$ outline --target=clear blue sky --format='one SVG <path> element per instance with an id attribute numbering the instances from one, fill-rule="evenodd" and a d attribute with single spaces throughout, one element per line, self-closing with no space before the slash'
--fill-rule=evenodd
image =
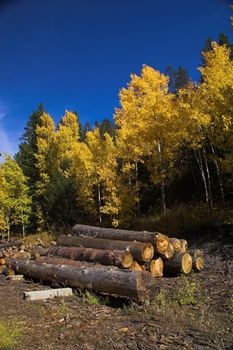
<path id="1" fill-rule="evenodd" d="M 100 120 L 106 117 L 111 118 L 118 103 L 118 91 L 130 81 L 130 73 L 139 73 L 142 65 L 147 64 L 163 72 L 170 63 L 176 68 L 181 65 L 187 69 L 193 79 L 198 79 L 198 73 L 196 69 L 200 62 L 200 50 L 208 36 L 216 40 L 220 32 L 225 32 L 232 42 L 232 33 L 230 29 L 230 14 L 229 5 L 231 1 L 221 0 L 93 0 L 0 0 L 0 152 L 14 153 L 28 117 L 41 101 L 57 123 L 66 109 L 75 110 L 79 113 L 81 122 Z"/>

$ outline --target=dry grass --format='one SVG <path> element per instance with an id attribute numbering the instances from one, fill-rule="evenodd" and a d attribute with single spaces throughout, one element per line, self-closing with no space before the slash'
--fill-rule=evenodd
<path id="1" fill-rule="evenodd" d="M 51 241 L 55 240 L 56 238 L 54 234 L 53 233 L 43 232 L 41 233 L 31 234 L 25 237 L 23 240 L 26 245 L 30 245 L 33 247 L 39 244 L 41 244 L 46 247 L 50 245 Z"/>
<path id="2" fill-rule="evenodd" d="M 179 205 L 175 206 L 171 209 L 168 209 L 166 217 L 163 215 L 157 213 L 142 217 L 134 218 L 131 224 L 131 228 L 137 230 L 142 230 L 155 231 L 165 233 L 169 233 L 169 236 L 173 235 L 179 237 L 182 233 L 187 232 L 196 232 L 200 231 L 200 228 L 210 225 L 217 221 L 222 222 L 229 223 L 233 223 L 233 213 L 232 209 L 223 208 L 214 208 L 211 212 L 206 204 L 200 203 L 196 205 Z"/>
<path id="3" fill-rule="evenodd" d="M 5 321 L 1 320 L 0 323 L 0 349 L 3 350 L 9 350 L 13 348 L 16 344 L 17 340 L 21 335 L 21 331 L 19 329 L 18 325 L 17 325 L 12 322 Z"/>

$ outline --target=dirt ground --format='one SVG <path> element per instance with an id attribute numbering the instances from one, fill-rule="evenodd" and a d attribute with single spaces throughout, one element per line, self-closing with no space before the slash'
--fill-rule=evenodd
<path id="1" fill-rule="evenodd" d="M 71 350 L 75 349 L 84 350 L 99 350 L 136 349 L 140 350 L 205 349 L 233 349 L 233 245 L 229 238 L 210 242 L 200 240 L 195 244 L 204 250 L 205 256 L 205 268 L 203 272 L 186 277 L 158 279 L 158 283 L 161 287 L 161 291 L 150 304 L 139 305 L 125 300 L 120 300 L 105 298 L 94 299 L 85 297 L 78 292 L 71 297 L 46 301 L 29 302 L 23 299 L 23 292 L 33 290 L 45 289 L 50 287 L 28 280 L 17 282 L 7 281 L 3 275 L 0 279 L 0 310 L 1 320 L 10 322 L 20 330 L 21 334 L 16 344 L 12 349 L 19 350 L 33 349 L 38 350 Z"/>

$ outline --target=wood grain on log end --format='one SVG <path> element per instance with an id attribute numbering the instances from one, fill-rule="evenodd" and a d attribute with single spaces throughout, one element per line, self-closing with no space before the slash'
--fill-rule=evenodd
<path id="1" fill-rule="evenodd" d="M 190 254 L 186 253 L 183 255 L 182 262 L 182 272 L 186 274 L 190 273 L 192 269 L 192 258 Z"/>
<path id="2" fill-rule="evenodd" d="M 155 277 L 162 277 L 163 275 L 163 268 L 164 266 L 163 261 L 160 257 L 156 259 L 155 259 L 150 262 L 150 267 L 149 267 L 151 274 Z"/>
<path id="3" fill-rule="evenodd" d="M 154 255 L 154 248 L 152 244 L 150 243 L 147 244 L 146 243 L 142 250 L 142 260 L 146 262 L 150 262 L 152 259 Z"/>
<path id="4" fill-rule="evenodd" d="M 180 241 L 181 247 L 180 248 L 180 252 L 185 253 L 188 251 L 188 244 L 186 240 L 185 239 L 181 239 Z"/>
<path id="5" fill-rule="evenodd" d="M 175 250 L 173 245 L 170 241 L 168 244 L 168 246 L 166 250 L 162 255 L 163 258 L 167 260 L 168 259 L 172 259 L 173 255 L 174 257 Z"/>
<path id="6" fill-rule="evenodd" d="M 146 271 L 146 267 L 144 265 L 140 265 L 137 261 L 133 261 L 130 267 L 130 270 L 137 271 Z"/>
<path id="7" fill-rule="evenodd" d="M 193 261 L 193 267 L 194 271 L 199 272 L 203 269 L 204 265 L 204 263 L 203 258 L 199 256 L 199 257 L 194 258 Z"/>
<path id="8" fill-rule="evenodd" d="M 175 251 L 178 252 L 181 250 L 181 243 L 179 239 L 175 238 L 169 238 L 169 243 L 170 241 L 173 245 Z"/>
<path id="9" fill-rule="evenodd" d="M 133 257 L 131 253 L 126 251 L 126 253 L 125 251 L 122 255 L 122 266 L 127 269 L 130 268 L 133 262 Z"/>
<path id="10" fill-rule="evenodd" d="M 167 249 L 169 244 L 169 239 L 166 235 L 162 234 L 159 234 L 155 236 L 155 241 L 156 249 L 159 253 L 163 254 Z"/>

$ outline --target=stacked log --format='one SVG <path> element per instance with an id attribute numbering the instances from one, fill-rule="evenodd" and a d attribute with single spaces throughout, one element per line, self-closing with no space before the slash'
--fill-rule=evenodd
<path id="1" fill-rule="evenodd" d="M 143 300 L 156 288 L 156 279 L 165 276 L 177 276 L 181 274 L 188 274 L 192 271 L 199 272 L 203 267 L 203 254 L 200 250 L 188 251 L 188 243 L 185 239 L 170 238 L 166 235 L 157 232 L 133 231 L 103 228 L 81 225 L 75 225 L 72 231 L 72 235 L 61 235 L 57 240 L 57 245 L 49 248 L 37 247 L 32 253 L 32 259 L 28 256 L 21 260 L 16 256 L 12 259 L 8 259 L 13 256 L 0 256 L 0 265 L 6 263 L 9 269 L 33 278 L 58 283 L 72 287 L 91 289 L 98 292 Z"/>

